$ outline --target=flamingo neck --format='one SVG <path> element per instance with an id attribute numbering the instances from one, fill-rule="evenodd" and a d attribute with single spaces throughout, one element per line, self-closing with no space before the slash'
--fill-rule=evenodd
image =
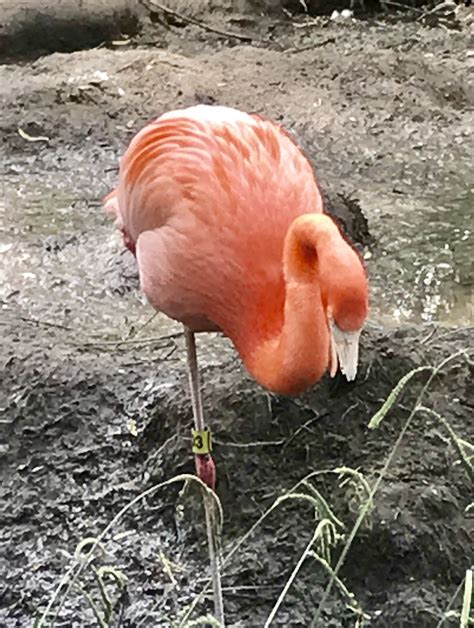
<path id="1" fill-rule="evenodd" d="M 325 245 L 326 239 L 325 225 L 326 217 L 320 221 L 317 214 L 303 215 L 294 221 L 288 232 L 285 242 L 283 264 L 284 264 L 285 296 L 279 331 L 266 338 L 256 337 L 251 327 L 236 345 L 249 372 L 263 386 L 275 392 L 283 394 L 298 394 L 310 387 L 322 377 L 329 366 L 330 338 L 326 314 L 321 294 L 318 272 L 317 248 Z"/>
<path id="2" fill-rule="evenodd" d="M 327 369 L 329 357 L 329 334 L 320 296 L 317 288 L 297 283 L 293 283 L 286 286 L 286 299 L 284 311 L 284 323 L 280 333 L 269 339 L 265 340 L 251 349 L 241 351 L 242 358 L 248 370 L 257 381 L 266 388 L 280 394 L 299 394 L 319 380 Z"/>

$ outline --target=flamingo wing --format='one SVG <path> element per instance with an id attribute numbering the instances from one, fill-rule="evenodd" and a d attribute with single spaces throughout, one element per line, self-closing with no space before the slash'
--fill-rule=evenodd
<path id="1" fill-rule="evenodd" d="M 151 304 L 169 316 L 194 327 L 219 328 L 232 337 L 245 325 L 265 325 L 269 334 L 281 325 L 285 292 L 282 268 L 283 243 L 290 224 L 299 214 L 321 210 L 322 202 L 310 165 L 292 140 L 273 123 L 229 108 L 198 106 L 166 114 L 140 131 L 132 141 L 121 162 L 119 184 L 115 197 L 108 199 L 109 206 L 122 222 L 122 228 L 136 246 L 141 285 Z"/>

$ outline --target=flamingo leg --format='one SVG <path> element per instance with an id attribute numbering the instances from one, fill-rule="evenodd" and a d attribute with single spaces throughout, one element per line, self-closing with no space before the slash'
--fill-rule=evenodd
<path id="1" fill-rule="evenodd" d="M 220 555 L 218 541 L 216 537 L 216 528 L 215 503 L 210 495 L 204 493 L 203 498 L 212 578 L 215 616 L 222 626 L 225 627 L 224 611 L 220 570 Z M 193 413 L 194 426 L 196 431 L 204 431 L 205 427 L 200 388 L 199 370 L 197 360 L 195 333 L 184 326 L 184 334 L 186 343 L 188 375 Z M 195 454 L 196 470 L 199 478 L 214 491 L 216 475 L 215 465 L 210 453 L 205 454 Z"/>
<path id="2" fill-rule="evenodd" d="M 187 358 L 188 374 L 193 412 L 193 416 L 196 429 L 201 430 L 205 429 L 200 388 L 200 382 L 195 339 L 195 334 L 185 326 L 184 331 L 187 353 Z"/>
<path id="3" fill-rule="evenodd" d="M 190 389 L 193 414 L 194 427 L 197 432 L 203 432 L 206 428 L 204 418 L 200 388 L 200 382 L 195 339 L 195 333 L 185 327 L 184 331 L 186 343 L 187 355 L 188 377 Z M 196 469 L 198 477 L 208 486 L 213 490 L 215 489 L 216 473 L 214 462 L 210 453 L 203 453 L 199 454 L 195 454 Z"/>

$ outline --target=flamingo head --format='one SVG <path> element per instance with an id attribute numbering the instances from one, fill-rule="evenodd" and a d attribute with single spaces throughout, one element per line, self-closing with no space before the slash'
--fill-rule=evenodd
<path id="1" fill-rule="evenodd" d="M 319 277 L 326 313 L 330 335 L 330 374 L 333 378 L 337 371 L 338 365 L 348 381 L 354 380 L 357 374 L 359 340 L 361 332 L 367 318 L 369 309 L 367 276 L 361 260 L 358 254 L 339 232 L 328 240 L 326 250 L 322 250 L 319 256 Z"/>
<path id="2" fill-rule="evenodd" d="M 357 372 L 359 338 L 368 314 L 368 282 L 366 273 L 360 256 L 342 234 L 337 225 L 330 216 L 320 213 L 307 213 L 296 218 L 289 231 L 285 246 L 285 273 L 287 280 L 315 283 L 319 291 L 320 301 L 326 315 L 330 343 L 329 358 L 330 375 L 335 376 L 338 365 L 348 381 L 354 380 Z"/>

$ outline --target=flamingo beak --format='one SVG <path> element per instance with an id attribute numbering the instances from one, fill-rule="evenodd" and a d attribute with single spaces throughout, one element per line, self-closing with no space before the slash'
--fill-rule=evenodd
<path id="1" fill-rule="evenodd" d="M 345 332 L 338 328 L 334 321 L 330 321 L 331 342 L 330 345 L 330 376 L 334 377 L 337 371 L 338 365 L 348 381 L 354 381 L 357 374 L 359 341 L 361 330 L 349 332 Z"/>

